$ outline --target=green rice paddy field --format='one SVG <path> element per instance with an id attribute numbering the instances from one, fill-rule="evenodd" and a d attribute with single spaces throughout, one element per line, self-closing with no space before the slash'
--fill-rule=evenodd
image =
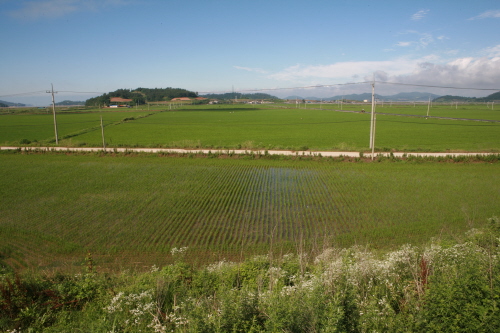
<path id="1" fill-rule="evenodd" d="M 76 113 L 60 113 L 57 118 L 61 146 L 103 146 L 99 118 L 103 117 L 106 146 L 111 147 L 222 148 L 235 149 L 267 149 L 363 151 L 369 149 L 370 113 L 336 112 L 337 105 L 307 105 L 308 109 L 302 109 L 289 105 L 252 106 L 248 105 L 226 106 L 185 106 L 181 109 L 133 110 L 129 112 L 115 111 Z M 376 147 L 378 151 L 471 151 L 500 152 L 500 122 L 483 122 L 378 114 L 377 118 Z M 54 145 L 53 119 L 51 114 L 32 115 L 0 115 L 0 142 L 4 145 L 15 145 L 28 141 L 32 145 Z M 500 110 L 487 109 L 485 105 L 465 105 L 457 109 L 443 105 L 433 107 L 430 112 L 432 116 L 495 120 L 500 121 Z M 377 112 L 424 116 L 428 110 L 426 106 L 401 105 L 392 107 L 377 106 Z M 370 105 L 344 105 L 343 108 L 358 111 Z"/>
<path id="2" fill-rule="evenodd" d="M 208 157 L 197 155 L 183 157 L 133 154 L 94 153 L 90 154 L 2 152 L 0 156 L 0 251 L 3 261 L 18 269 L 29 267 L 68 269 L 78 269 L 87 251 L 92 251 L 98 265 L 111 269 L 136 267 L 141 268 L 164 264 L 171 260 L 170 249 L 188 246 L 187 256 L 191 262 L 205 263 L 224 258 L 235 260 L 259 253 L 287 253 L 301 250 L 318 251 L 325 246 L 348 246 L 359 244 L 382 250 L 391 249 L 405 243 L 422 244 L 434 237 L 447 238 L 454 237 L 473 227 L 483 226 L 487 218 L 499 214 L 500 190 L 500 163 L 449 163 L 400 161 L 364 162 L 342 162 L 337 159 L 310 157 L 287 159 L 261 158 L 257 155 Z"/>
<path id="3" fill-rule="evenodd" d="M 187 255 L 190 261 L 202 263 L 223 259 L 240 259 L 253 254 L 275 252 L 319 251 L 325 246 L 350 246 L 354 244 L 367 244 L 375 249 L 391 249 L 405 243 L 421 244 L 434 237 L 454 237 L 473 227 L 482 226 L 489 217 L 500 214 L 500 165 L 495 158 L 493 163 L 418 162 L 414 161 L 350 162 L 314 157 L 274 158 L 257 155 L 227 156 L 188 154 L 184 157 L 140 154 L 1 152 L 0 162 L 0 260 L 18 269 L 33 267 L 70 270 L 79 266 L 87 251 L 91 251 L 101 267 L 114 269 L 160 265 L 172 260 L 170 249 L 188 246 Z M 344 150 L 364 151 L 368 149 L 370 120 L 369 113 L 334 112 L 335 105 L 308 105 L 303 109 L 288 105 L 256 106 L 222 106 L 190 106 L 171 110 L 164 107 L 149 110 L 60 112 L 57 117 L 61 146 L 101 146 L 102 142 L 100 120 L 102 115 L 107 147 L 170 147 L 247 149 Z M 457 151 L 500 152 L 500 123 L 386 115 L 377 115 L 377 151 Z M 52 114 L 0 114 L 0 145 L 53 146 L 55 141 Z M 444 117 L 499 120 L 499 111 L 471 105 L 456 109 L 449 106 L 433 107 L 429 114 Z M 426 115 L 427 106 L 377 107 L 380 113 Z M 342 109 L 361 110 L 361 105 L 344 105 Z"/>

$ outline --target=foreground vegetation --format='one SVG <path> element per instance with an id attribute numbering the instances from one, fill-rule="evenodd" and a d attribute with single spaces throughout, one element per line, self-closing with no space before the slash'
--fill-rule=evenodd
<path id="1" fill-rule="evenodd" d="M 2 115 L 0 142 L 34 146 L 34 151 L 0 152 L 0 331 L 15 332 L 149 332 L 438 332 L 451 331 L 489 332 L 499 330 L 500 268 L 500 222 L 498 218 L 500 155 L 431 158 L 380 156 L 373 162 L 362 158 L 328 158 L 303 154 L 288 157 L 267 155 L 264 149 L 319 149 L 364 150 L 368 136 L 369 115 L 321 109 L 287 109 L 275 104 L 274 109 L 231 106 L 138 111 L 67 113 L 60 116 L 61 144 L 69 146 L 99 146 L 102 142 L 98 116 L 103 116 L 108 147 L 134 146 L 263 149 L 240 156 L 230 153 L 146 154 L 112 151 L 85 154 L 36 150 L 36 146 L 54 144 L 51 114 Z M 377 150 L 437 151 L 456 150 L 499 151 L 499 124 L 387 115 L 379 115 L 377 131 Z M 498 113 L 461 110 L 466 114 L 494 119 Z M 402 107 L 396 114 L 413 112 Z M 489 218 L 487 227 L 477 229 Z"/>
<path id="2" fill-rule="evenodd" d="M 494 332 L 500 328 L 500 220 L 493 216 L 485 228 L 469 230 L 462 241 L 450 243 L 436 239 L 422 246 L 403 245 L 399 249 L 382 254 L 372 252 L 369 248 L 357 246 L 346 248 L 327 248 L 314 258 L 301 251 L 280 256 L 270 250 L 267 255 L 254 257 L 239 263 L 224 260 L 198 268 L 186 263 L 183 258 L 186 248 L 171 248 L 171 255 L 176 262 L 163 267 L 150 266 L 150 272 L 136 274 L 126 271 L 116 275 L 103 274 L 89 252 L 85 259 L 82 273 L 74 275 L 50 275 L 27 273 L 20 275 L 5 274 L 0 276 L 0 329 L 9 332 L 265 332 Z"/>

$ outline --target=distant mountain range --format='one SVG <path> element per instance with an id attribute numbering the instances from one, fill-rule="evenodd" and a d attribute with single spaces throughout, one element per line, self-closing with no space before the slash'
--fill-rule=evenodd
<path id="1" fill-rule="evenodd" d="M 54 104 L 57 106 L 68 106 L 85 105 L 85 101 L 75 101 L 65 100 Z M 32 105 L 20 103 L 14 103 L 1 100 L 0 101 L 0 107 L 27 107 Z"/>
<path id="2" fill-rule="evenodd" d="M 379 101 L 428 101 L 430 97 L 432 101 L 433 100 L 441 96 L 429 93 L 411 92 L 409 93 L 399 93 L 394 95 L 382 96 L 384 95 L 375 94 L 375 98 Z M 327 98 L 311 97 L 289 96 L 284 99 L 294 99 L 317 100 L 330 101 L 341 100 L 345 100 L 362 101 L 366 100 L 371 101 L 372 96 L 371 93 L 364 93 L 360 94 L 355 94 L 339 95 Z"/>
<path id="3" fill-rule="evenodd" d="M 386 96 L 375 94 L 375 98 L 379 101 L 428 101 L 429 97 L 433 102 L 453 102 L 457 101 L 464 102 L 485 102 L 500 101 L 500 92 L 494 93 L 487 96 L 479 98 L 473 97 L 452 96 L 450 95 L 442 96 L 430 93 L 411 92 L 409 93 L 401 93 Z M 337 100 L 360 101 L 366 100 L 371 102 L 371 93 L 364 93 L 362 94 L 357 94 L 339 95 L 327 98 L 311 97 L 289 96 L 284 99 L 314 100 L 333 101 Z"/>
<path id="4" fill-rule="evenodd" d="M 434 100 L 434 101 L 439 102 L 489 102 L 500 101 L 500 92 L 496 92 L 485 97 L 478 98 L 474 97 L 470 97 L 454 96 L 450 95 L 442 96 Z"/>
<path id="5" fill-rule="evenodd" d="M 400 93 L 392 95 L 383 95 L 375 94 L 375 98 L 379 101 L 411 101 L 428 101 L 429 97 L 433 102 L 481 102 L 479 103 L 500 101 L 500 92 L 493 93 L 485 97 L 468 97 L 447 95 L 443 96 L 430 93 L 413 92 L 407 93 Z M 113 97 L 119 92 L 124 91 L 129 94 L 138 93 L 145 95 L 144 90 L 148 93 L 169 93 L 169 96 L 148 96 L 148 101 L 167 100 L 178 95 L 187 95 L 192 94 L 195 98 L 197 93 L 178 88 L 152 89 L 138 88 L 134 91 L 120 89 L 115 92 L 106 95 L 103 97 Z M 364 93 L 360 94 L 354 94 L 338 95 L 326 98 L 311 96 L 306 97 L 294 95 L 286 97 L 283 99 L 294 100 L 313 100 L 334 101 L 338 100 L 351 101 L 362 101 L 366 100 L 371 103 L 371 93 Z M 223 94 L 210 94 L 201 96 L 213 99 L 278 99 L 278 97 L 272 95 L 261 93 L 250 94 L 232 93 L 227 93 Z M 91 98 L 85 102 L 83 101 L 77 101 L 65 100 L 55 104 L 59 106 L 82 105 L 94 105 L 89 102 L 97 98 Z M 31 104 L 16 103 L 0 100 L 0 107 L 27 107 Z"/>
<path id="6" fill-rule="evenodd" d="M 26 104 L 18 103 L 14 103 L 1 100 L 0 101 L 0 107 L 12 107 L 10 106 L 22 107 L 27 106 Z"/>
<path id="7" fill-rule="evenodd" d="M 55 105 L 60 106 L 70 106 L 81 105 L 85 105 L 85 101 L 78 101 L 64 100 L 64 101 L 56 103 L 55 104 Z"/>

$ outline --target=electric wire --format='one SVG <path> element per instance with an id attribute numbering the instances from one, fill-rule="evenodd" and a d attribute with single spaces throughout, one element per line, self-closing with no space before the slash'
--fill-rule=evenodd
<path id="1" fill-rule="evenodd" d="M 255 92 L 270 91 L 291 90 L 302 89 L 325 88 L 340 86 L 370 84 L 383 84 L 404 86 L 425 87 L 430 88 L 453 89 L 465 90 L 488 91 L 500 91 L 500 88 L 487 88 L 465 87 L 443 86 L 437 85 L 405 83 L 398 82 L 380 81 L 375 80 L 373 81 L 351 82 L 334 84 L 326 84 L 306 86 L 287 87 L 267 88 L 245 89 L 233 91 L 202 91 L 197 94 L 212 94 L 229 93 L 231 92 L 236 93 Z M 45 89 L 44 91 L 40 91 L 17 93 L 16 94 L 0 95 L 0 98 L 8 97 L 27 96 L 48 92 Z M 92 94 L 104 94 L 104 92 L 80 91 L 60 91 L 58 93 Z"/>
<path id="2" fill-rule="evenodd" d="M 479 88 L 461 87 L 441 86 L 432 85 L 414 84 L 400 83 L 396 82 L 378 81 L 372 81 L 376 83 L 388 84 L 397 85 L 410 86 L 425 87 L 438 88 L 451 89 L 472 90 L 479 90 L 496 91 L 500 91 L 500 88 Z"/>

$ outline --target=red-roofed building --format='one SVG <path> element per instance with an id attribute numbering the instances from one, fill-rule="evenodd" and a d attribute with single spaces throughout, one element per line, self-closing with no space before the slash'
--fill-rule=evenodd
<path id="1" fill-rule="evenodd" d="M 126 107 L 131 107 L 127 104 L 119 104 L 122 103 L 128 103 L 134 101 L 131 99 L 127 99 L 119 97 L 111 97 L 110 100 L 110 106 L 111 108 Z"/>
<path id="2" fill-rule="evenodd" d="M 111 103 L 124 103 L 131 102 L 134 100 L 130 99 L 126 99 L 119 97 L 111 97 L 110 100 Z"/>
<path id="3" fill-rule="evenodd" d="M 170 101 L 191 101 L 191 98 L 187 97 L 181 97 L 177 98 L 174 98 Z"/>

